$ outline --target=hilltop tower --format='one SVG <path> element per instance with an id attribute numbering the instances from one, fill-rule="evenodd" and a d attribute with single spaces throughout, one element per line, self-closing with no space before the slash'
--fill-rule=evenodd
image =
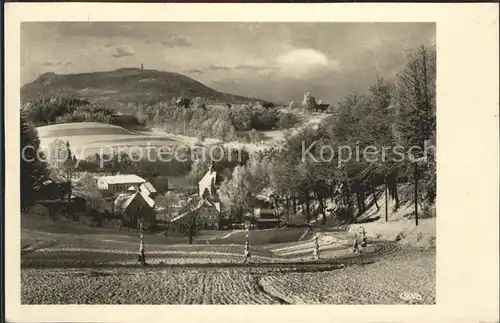
<path id="1" fill-rule="evenodd" d="M 141 71 L 143 71 L 144 67 L 143 68 L 143 63 L 141 63 Z"/>

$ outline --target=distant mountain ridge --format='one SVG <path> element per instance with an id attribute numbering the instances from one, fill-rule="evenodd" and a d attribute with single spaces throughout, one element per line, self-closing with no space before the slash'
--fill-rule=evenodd
<path id="1" fill-rule="evenodd" d="M 184 75 L 171 72 L 152 70 L 142 70 L 138 68 L 123 68 L 118 70 L 75 74 L 67 74 L 45 73 L 39 76 L 36 80 L 21 87 L 21 101 L 25 102 L 41 96 L 72 95 L 83 97 L 93 102 L 98 102 L 113 107 L 119 107 L 131 103 L 139 103 L 150 104 L 168 101 L 175 97 L 183 96 L 188 98 L 201 97 L 211 101 L 217 101 L 225 103 L 244 103 L 260 101 L 266 102 L 262 100 L 219 92 L 199 82 Z"/>

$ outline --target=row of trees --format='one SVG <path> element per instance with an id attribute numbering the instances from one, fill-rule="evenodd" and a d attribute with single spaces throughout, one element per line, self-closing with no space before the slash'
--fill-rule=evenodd
<path id="1" fill-rule="evenodd" d="M 289 213 L 297 211 L 297 204 L 303 204 L 305 217 L 309 220 L 314 216 L 313 200 L 318 206 L 317 211 L 326 223 L 325 198 L 333 199 L 337 208 L 337 217 L 349 222 L 368 209 L 366 202 L 368 195 L 372 195 L 372 200 L 376 208 L 381 208 L 377 201 L 382 186 L 387 206 L 387 199 L 394 199 L 396 209 L 400 207 L 402 201 L 414 201 L 414 218 L 418 225 L 419 211 L 434 203 L 436 195 L 436 163 L 435 156 L 436 103 L 435 93 L 436 65 L 435 48 L 421 47 L 408 55 L 407 63 L 393 80 L 380 79 L 364 93 L 353 93 L 339 103 L 332 118 L 327 118 L 318 128 L 306 128 L 293 135 L 287 134 L 281 151 L 273 150 L 253 159 L 245 166 L 235 168 L 231 178 L 222 184 L 221 197 L 230 212 L 238 216 L 253 207 L 244 201 L 251 201 L 248 197 L 259 193 L 263 187 L 272 187 L 278 196 L 276 203 L 281 204 Z M 386 206 L 386 221 L 389 215 Z M 356 152 L 362 152 L 357 157 Z"/>
<path id="2" fill-rule="evenodd" d="M 45 163 L 42 162 L 36 155 L 36 151 L 39 151 L 40 143 L 36 129 L 33 124 L 29 122 L 24 114 L 21 114 L 20 145 L 20 150 L 21 154 L 20 163 L 20 188 L 21 208 L 23 209 L 32 204 L 35 198 L 34 191 L 35 186 L 39 184 L 42 179 L 48 175 L 48 170 Z M 23 148 L 31 146 L 35 149 L 23 149 Z"/>
<path id="3" fill-rule="evenodd" d="M 222 106 L 213 107 L 206 109 L 197 108 L 189 109 L 182 108 L 164 103 L 159 103 L 153 106 L 144 107 L 140 109 L 139 114 L 147 117 L 149 124 L 169 132 L 191 136 L 216 138 L 227 141 L 237 140 L 238 136 L 238 132 L 253 130 L 262 131 L 276 129 L 287 129 L 295 126 L 301 121 L 294 113 L 279 113 L 277 109 L 273 108 L 265 108 L 261 105 L 233 105 L 232 107 Z"/>
<path id="4" fill-rule="evenodd" d="M 24 114 L 21 114 L 21 130 L 20 139 L 21 158 L 20 165 L 21 183 L 20 187 L 21 203 L 21 209 L 25 210 L 35 201 L 37 188 L 43 186 L 44 181 L 48 179 L 56 180 L 57 182 L 68 183 L 67 187 L 69 190 L 65 192 L 66 202 L 66 211 L 68 216 L 72 216 L 71 207 L 71 197 L 74 189 L 86 193 L 88 197 L 88 202 L 96 209 L 102 208 L 105 202 L 103 197 L 91 175 L 84 176 L 75 182 L 75 175 L 77 171 L 77 161 L 71 150 L 69 143 L 58 139 L 54 140 L 50 145 L 47 150 L 41 153 L 39 151 L 39 141 L 36 129 L 33 124 L 29 122 Z M 25 147 L 33 147 L 33 149 L 25 149 Z"/>
<path id="5" fill-rule="evenodd" d="M 97 104 L 91 103 L 88 100 L 66 96 L 58 96 L 54 97 L 42 97 L 36 100 L 26 102 L 22 107 L 22 111 L 25 119 L 36 126 L 40 126 L 58 123 L 73 122 L 92 122 L 111 123 L 113 110 Z"/>
<path id="6" fill-rule="evenodd" d="M 366 196 L 372 195 L 375 207 L 379 208 L 377 198 L 382 187 L 387 199 L 394 199 L 396 210 L 403 201 L 413 200 L 415 204 L 414 216 L 418 225 L 418 211 L 434 203 L 436 195 L 435 131 L 436 127 L 436 58 L 435 48 L 422 47 L 409 54 L 406 64 L 394 78 L 387 80 L 380 78 L 364 93 L 353 93 L 337 104 L 332 118 L 326 118 L 317 128 L 305 128 L 293 134 L 287 132 L 282 149 L 269 150 L 253 156 L 249 159 L 232 155 L 242 153 L 225 151 L 225 156 L 231 155 L 231 161 L 227 160 L 220 162 L 220 172 L 226 179 L 221 187 L 220 196 L 227 211 L 239 218 L 252 207 L 250 199 L 266 187 L 272 187 L 277 196 L 275 203 L 282 206 L 290 213 L 297 211 L 297 205 L 302 204 L 307 219 L 313 218 L 317 209 L 326 223 L 325 201 L 328 197 L 336 202 L 338 217 L 350 222 L 369 207 L 366 203 Z M 197 109 L 182 109 L 160 104 L 153 109 L 155 122 L 162 125 L 169 131 L 187 134 L 196 134 L 200 129 L 208 134 L 228 140 L 235 136 L 236 129 L 233 123 L 233 116 L 242 128 L 251 126 L 255 115 L 245 107 L 233 115 L 230 108 Z M 207 171 L 211 158 L 192 158 L 190 162 L 149 164 L 143 161 L 135 164 L 131 162 L 128 171 L 143 175 L 142 170 L 148 175 L 185 174 L 195 182 Z M 29 186 L 45 173 L 43 165 L 21 163 L 23 200 L 29 200 Z M 33 143 L 38 146 L 36 134 L 24 118 L 20 144 Z M 108 163 L 111 172 L 118 170 L 122 171 L 125 164 L 123 160 L 118 164 Z M 258 116 L 273 115 L 272 109 Z M 364 156 L 357 157 L 355 152 L 363 152 Z M 325 159 L 325 151 L 331 155 Z M 411 190 L 400 190 L 404 186 Z"/>
<path id="7" fill-rule="evenodd" d="M 204 102 L 200 97 L 192 100 L 192 109 L 187 109 L 175 101 L 171 102 L 161 102 L 151 105 L 130 103 L 122 108 L 129 115 L 116 115 L 113 109 L 105 107 L 96 103 L 92 103 L 85 99 L 68 96 L 44 97 L 24 103 L 22 109 L 26 119 L 36 126 L 40 126 L 59 123 L 76 122 L 95 122 L 108 123 L 125 126 L 147 125 L 163 128 L 165 131 L 189 136 L 210 137 L 228 141 L 237 139 L 239 131 L 282 129 L 290 128 L 301 122 L 295 113 L 280 113 L 273 107 L 265 107 L 259 104 L 251 105 L 246 104 L 214 107 L 207 109 Z"/>

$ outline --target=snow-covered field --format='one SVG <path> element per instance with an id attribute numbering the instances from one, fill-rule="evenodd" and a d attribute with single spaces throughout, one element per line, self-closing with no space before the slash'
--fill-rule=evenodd
<path id="1" fill-rule="evenodd" d="M 306 270 L 298 270 L 290 266 L 285 269 L 260 267 L 218 268 L 187 267 L 167 268 L 133 268 L 129 267 L 101 268 L 22 268 L 21 273 L 21 304 L 410 304 L 435 304 L 435 250 L 417 251 L 410 249 L 397 252 L 375 263 L 369 264 L 334 267 L 315 270 L 314 265 Z M 415 293 L 421 299 L 411 301 L 400 297 L 402 293 Z"/>
<path id="2" fill-rule="evenodd" d="M 159 235 L 145 235 L 146 259 L 150 266 L 140 267 L 137 261 L 139 241 L 137 232 L 92 228 L 64 219 L 55 222 L 39 216 L 27 215 L 22 216 L 22 232 L 21 283 L 23 304 L 410 304 L 435 304 L 435 218 L 421 219 L 418 228 L 414 224 L 414 220 L 405 218 L 412 207 L 405 204 L 399 210 L 390 213 L 389 222 L 382 218 L 374 222 L 362 224 L 368 234 L 369 244 L 364 254 L 352 254 L 353 233 L 360 225 L 354 224 L 346 231 L 330 231 L 321 229 L 259 230 L 250 232 L 251 254 L 250 265 L 244 265 L 244 241 L 245 231 L 217 232 L 195 238 L 195 244 L 190 245 Z M 388 252 L 377 253 L 378 240 L 394 241 L 399 234 L 401 239 L 396 247 L 387 248 Z M 313 262 L 313 234 L 318 234 L 321 262 Z M 400 296 L 405 293 L 414 293 L 419 299 L 411 301 Z M 378 218 L 383 211 L 374 209 L 368 212 L 372 218 Z"/>
<path id="3" fill-rule="evenodd" d="M 184 138 L 171 136 L 161 133 L 136 132 L 117 126 L 107 124 L 88 122 L 58 124 L 39 127 L 37 129 L 40 140 L 40 144 L 43 149 L 49 149 L 51 143 L 56 139 L 60 139 L 65 142 L 68 141 L 77 157 L 82 158 L 99 153 L 108 154 L 121 151 L 128 153 L 131 147 L 159 147 L 185 145 L 190 143 Z M 130 153 L 135 153 L 131 150 Z"/>

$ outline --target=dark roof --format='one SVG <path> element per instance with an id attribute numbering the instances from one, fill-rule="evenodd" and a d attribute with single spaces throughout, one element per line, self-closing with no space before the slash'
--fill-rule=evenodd
<path id="1" fill-rule="evenodd" d="M 255 221 L 258 222 L 277 222 L 280 220 L 277 217 L 275 218 L 264 218 L 266 219 L 259 218 L 255 218 Z"/>
<path id="2" fill-rule="evenodd" d="M 316 109 L 325 110 L 329 108 L 331 106 L 328 104 L 316 104 L 316 108 L 315 106 Z"/>
<path id="3" fill-rule="evenodd" d="M 188 216 L 193 213 L 193 212 L 198 210 L 204 206 L 209 206 L 215 208 L 220 214 L 220 204 L 217 204 L 217 202 L 213 202 L 208 199 L 201 199 L 196 205 L 195 207 L 184 213 L 179 215 L 171 220 L 172 221 L 169 222 L 174 223 Z"/>

